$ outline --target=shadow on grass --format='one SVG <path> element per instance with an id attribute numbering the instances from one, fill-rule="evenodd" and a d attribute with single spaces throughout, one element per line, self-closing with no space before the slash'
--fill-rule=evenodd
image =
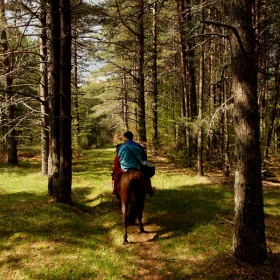
<path id="1" fill-rule="evenodd" d="M 230 205 L 224 205 L 225 197 L 224 192 L 215 188 L 213 189 L 211 184 L 207 185 L 202 185 L 183 186 L 177 189 L 171 190 L 161 190 L 157 191 L 154 197 L 150 199 L 147 211 L 150 211 L 146 224 L 154 223 L 161 228 L 158 235 L 166 236 L 163 238 L 171 238 L 178 235 L 184 235 L 192 231 L 196 227 L 210 223 L 216 220 L 217 215 L 225 215 L 227 216 L 232 215 L 233 209 Z"/>
<path id="2" fill-rule="evenodd" d="M 3 173 L 8 173 L 10 172 L 17 175 L 22 176 L 26 174 L 27 170 L 31 171 L 32 170 L 38 170 L 39 173 L 41 167 L 40 162 L 36 161 L 22 161 L 24 162 L 19 162 L 19 164 L 15 165 L 7 163 L 0 162 L 0 172 Z"/>
<path id="3" fill-rule="evenodd" d="M 48 197 L 25 192 L 0 195 L 1 202 L 0 211 L 1 209 L 0 250 L 1 254 L 0 267 L 8 264 L 19 269 L 25 269 L 26 252 L 21 252 L 13 253 L 20 247 L 33 249 L 42 246 L 45 241 L 50 254 L 47 258 L 58 258 L 63 250 L 70 255 L 82 248 L 87 248 L 98 252 L 100 247 L 105 248 L 121 258 L 125 259 L 125 267 L 134 267 L 136 263 L 142 271 L 141 278 L 157 275 L 157 279 L 196 279 L 200 278 L 207 279 L 229 279 L 228 276 L 238 279 L 239 272 L 233 270 L 236 260 L 228 254 L 223 253 L 214 255 L 209 259 L 200 260 L 190 259 L 186 262 L 180 260 L 184 253 L 182 251 L 180 256 L 171 254 L 166 257 L 160 252 L 149 252 L 151 243 L 157 244 L 157 242 L 175 241 L 177 237 L 185 238 L 199 227 L 211 223 L 219 223 L 217 216 L 232 217 L 232 204 L 225 203 L 228 198 L 228 193 L 221 189 L 214 188 L 210 185 L 199 185 L 185 186 L 172 190 L 158 190 L 153 198 L 147 198 L 144 214 L 146 226 L 155 226 L 160 229 L 154 232 L 156 237 L 139 245 L 135 242 L 127 246 L 113 244 L 111 234 L 112 230 L 122 238 L 122 216 L 116 200 L 112 202 L 110 196 L 96 196 L 88 200 L 74 201 L 73 205 L 56 204 Z M 166 269 L 157 271 L 150 265 L 155 262 L 159 262 Z M 241 268 L 243 276 L 252 272 L 246 266 Z M 186 266 L 194 267 L 188 276 Z M 80 191 L 88 194 L 90 189 L 86 188 Z M 279 255 L 274 255 L 274 259 L 279 263 Z M 138 251 L 137 246 L 141 246 L 142 250 Z M 266 273 L 264 268 L 259 274 Z M 111 266 L 118 266 L 117 262 Z M 12 251 L 13 255 L 6 253 Z"/>
<path id="4" fill-rule="evenodd" d="M 214 188 L 210 185 L 202 185 L 184 186 L 174 190 L 160 190 L 152 199 L 147 201 L 144 226 L 155 225 L 160 229 L 149 233 L 155 233 L 153 238 L 146 241 L 136 241 L 131 242 L 131 247 L 135 246 L 133 253 L 139 256 L 138 261 L 138 265 L 142 270 L 141 275 L 142 279 L 150 279 L 152 274 L 158 279 L 275 279 L 279 279 L 280 273 L 280 254 L 271 252 L 268 256 L 268 260 L 265 265 L 257 267 L 238 262 L 231 252 L 230 248 L 233 235 L 233 226 L 230 222 L 233 217 L 233 193 L 232 196 L 232 201 L 229 201 L 229 195 L 227 190 Z M 167 256 L 161 252 L 154 252 L 152 243 L 167 246 Z M 208 236 L 203 233 L 200 234 L 200 228 L 207 228 L 208 225 L 214 225 L 216 230 L 210 231 Z M 275 237 L 268 235 L 269 239 L 273 242 L 279 241 L 279 236 Z M 158 274 L 153 266 L 157 267 L 159 262 L 163 268 Z M 120 254 L 126 251 L 124 247 L 119 247 Z M 273 224 L 279 219 L 275 214 L 272 223 Z M 185 252 L 195 250 L 188 255 L 184 256 Z M 195 237 L 187 238 L 195 232 Z M 137 244 L 141 246 L 142 250 L 138 250 Z M 278 236 L 278 231 L 271 230 Z M 133 260 L 130 264 L 132 266 L 136 263 Z M 214 251 L 212 246 L 218 246 Z M 214 242 L 207 240 L 211 238 Z M 182 248 L 178 251 L 176 247 Z M 197 254 L 197 258 L 193 256 Z"/>
<path id="5" fill-rule="evenodd" d="M 62 227 L 66 229 L 67 234 L 71 234 L 71 228 L 74 236 L 80 234 L 79 229 L 81 228 L 88 233 L 94 234 L 95 229 L 100 221 L 111 220 L 111 230 L 115 227 L 122 227 L 122 219 L 117 200 L 113 201 L 111 196 L 102 194 L 90 197 L 91 188 L 80 188 L 78 192 L 80 196 L 74 194 L 74 202 L 72 206 L 68 205 L 54 203 L 51 198 L 46 195 L 36 195 L 32 193 L 22 192 L 11 194 L 4 194 L 0 195 L 1 203 L 1 225 L 0 235 L 2 238 L 11 236 L 16 232 L 26 232 L 35 236 L 44 234 L 46 238 L 50 238 L 50 233 L 54 232 L 56 227 L 63 235 Z M 205 186 L 193 185 L 190 190 L 189 186 L 174 190 L 158 190 L 153 198 L 147 198 L 144 213 L 145 221 L 145 225 L 154 224 L 161 228 L 158 232 L 158 235 L 170 238 L 190 232 L 196 227 L 200 225 L 210 223 L 218 214 L 227 215 L 231 215 L 231 207 L 224 207 L 223 202 L 224 197 L 223 192 L 216 190 L 212 190 L 210 186 Z"/>
<path id="6" fill-rule="evenodd" d="M 224 251 L 212 253 L 202 252 L 203 258 L 195 257 L 187 252 L 193 246 L 199 251 L 208 241 L 205 236 L 200 235 L 200 229 L 209 225 L 220 226 L 231 242 L 231 233 L 225 233 L 228 229 L 232 230 L 232 224 L 227 223 L 225 227 L 223 220 L 231 221 L 233 217 L 233 190 L 212 184 L 194 184 L 177 187 L 173 189 L 158 189 L 153 199 L 147 196 L 144 213 L 144 225 L 148 228 L 157 228 L 150 231 L 152 238 L 143 241 L 133 242 L 127 246 L 122 246 L 122 236 L 123 232 L 122 215 L 117 200 L 112 201 L 112 197 L 108 193 L 92 195 L 92 188 L 88 187 L 73 189 L 73 206 L 54 203 L 51 198 L 44 194 L 37 195 L 33 193 L 21 192 L 10 194 L 1 194 L 0 215 L 0 267 L 7 266 L 28 271 L 27 259 L 33 257 L 32 252 L 43 251 L 45 260 L 54 259 L 60 259 L 61 253 L 71 256 L 76 254 L 81 258 L 89 255 L 84 270 L 73 276 L 67 278 L 67 274 L 61 278 L 57 275 L 46 277 L 43 272 L 33 272 L 33 279 L 93 279 L 98 273 L 91 266 L 92 261 L 97 262 L 95 258 L 110 264 L 112 271 L 117 268 L 120 274 L 107 279 L 169 279 L 244 279 L 249 275 L 254 275 L 246 266 L 236 269 L 236 260 Z M 73 173 L 82 176 L 89 174 L 93 177 L 108 176 L 111 168 L 113 149 L 95 149 L 73 163 Z M 23 176 L 26 169 L 38 168 L 39 163 L 33 162 L 26 162 L 12 170 Z M 198 232 L 187 249 L 183 242 L 194 232 Z M 269 234 L 270 240 L 277 243 L 279 239 L 278 234 L 272 235 L 273 227 Z M 211 231 L 208 238 L 220 239 L 219 232 Z M 271 220 L 271 224 L 277 223 L 277 216 L 271 214 L 266 217 Z M 135 234 L 135 230 L 128 229 L 128 238 Z M 274 254 L 275 263 L 279 264 L 279 254 Z M 274 198 L 277 193 L 270 193 L 269 200 Z M 256 272 L 262 277 L 263 273 L 267 276 L 269 272 Z M 177 244 L 185 248 L 181 250 L 176 249 Z M 135 276 L 128 271 L 134 267 Z M 266 204 L 267 208 L 276 207 L 277 201 L 273 206 Z M 121 265 L 115 260 L 123 260 Z M 71 270 L 76 269 L 73 263 Z M 79 252 L 85 251 L 84 256 Z M 3 167 L 9 167 L 6 163 Z M 274 279 L 268 277 L 262 279 Z"/>

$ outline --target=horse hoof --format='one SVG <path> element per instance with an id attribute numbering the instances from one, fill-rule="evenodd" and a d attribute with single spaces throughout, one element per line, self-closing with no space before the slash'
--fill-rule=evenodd
<path id="1" fill-rule="evenodd" d="M 123 245 L 127 245 L 128 243 L 128 241 L 124 241 L 123 244 Z"/>

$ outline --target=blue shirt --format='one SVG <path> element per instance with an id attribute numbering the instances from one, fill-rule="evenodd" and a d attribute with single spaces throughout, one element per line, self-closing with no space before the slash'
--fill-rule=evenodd
<path id="1" fill-rule="evenodd" d="M 133 155 L 128 149 L 126 146 L 127 145 L 133 152 L 139 161 L 146 160 L 147 156 L 143 147 L 138 143 L 128 139 L 125 143 L 121 145 L 118 151 L 118 156 L 120 156 L 120 159 L 119 159 L 121 167 L 124 171 L 126 171 L 131 168 L 134 169 L 138 169 L 138 162 Z"/>

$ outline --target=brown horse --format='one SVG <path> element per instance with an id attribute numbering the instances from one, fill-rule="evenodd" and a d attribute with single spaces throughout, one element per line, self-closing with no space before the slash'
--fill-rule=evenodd
<path id="1" fill-rule="evenodd" d="M 145 232 L 142 221 L 143 212 L 144 208 L 145 197 L 147 193 L 145 179 L 140 171 L 129 169 L 127 172 L 123 173 L 120 182 L 118 186 L 118 192 L 120 196 L 120 200 L 122 208 L 124 228 L 124 232 L 123 243 L 124 245 L 128 244 L 127 235 L 127 227 L 129 223 L 135 224 L 136 218 L 138 218 L 139 226 L 141 233 Z"/>

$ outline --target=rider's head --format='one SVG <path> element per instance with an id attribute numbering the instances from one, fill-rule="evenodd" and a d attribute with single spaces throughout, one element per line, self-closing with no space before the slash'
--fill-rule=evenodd
<path id="1" fill-rule="evenodd" d="M 133 140 L 133 133 L 129 131 L 128 131 L 124 133 L 124 136 L 126 139 Z"/>

